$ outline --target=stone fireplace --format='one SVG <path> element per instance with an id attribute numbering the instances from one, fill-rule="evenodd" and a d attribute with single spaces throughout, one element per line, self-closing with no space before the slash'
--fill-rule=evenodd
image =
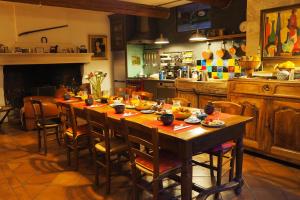
<path id="1" fill-rule="evenodd" d="M 4 78 L 4 94 L 5 102 L 10 105 L 16 108 L 21 108 L 23 105 L 23 97 L 28 96 L 54 96 L 56 89 L 61 85 L 68 86 L 66 87 L 72 88 L 76 87 L 81 84 L 82 78 L 82 64 L 73 63 L 71 64 L 52 64 L 24 65 L 18 65 L 4 66 L 3 70 Z"/>
<path id="2" fill-rule="evenodd" d="M 14 109 L 14 115 L 9 119 L 18 117 L 20 109 L 23 105 L 23 98 L 26 96 L 54 96 L 56 90 L 60 85 L 64 85 L 68 87 L 73 88 L 81 84 L 84 71 L 84 64 L 91 61 L 91 54 L 59 54 L 61 53 L 53 54 L 49 53 L 39 54 L 24 54 L 0 54 L 0 105 L 11 105 Z"/>

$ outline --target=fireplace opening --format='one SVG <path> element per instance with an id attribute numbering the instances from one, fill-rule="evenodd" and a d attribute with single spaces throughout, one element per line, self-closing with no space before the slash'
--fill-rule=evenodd
<path id="1" fill-rule="evenodd" d="M 45 64 L 41 65 L 26 65 L 4 66 L 3 72 L 4 74 L 4 95 L 6 103 L 19 110 L 23 105 L 23 98 L 27 96 L 54 96 L 56 89 L 61 85 L 71 88 L 78 87 L 82 82 L 82 64 Z"/>

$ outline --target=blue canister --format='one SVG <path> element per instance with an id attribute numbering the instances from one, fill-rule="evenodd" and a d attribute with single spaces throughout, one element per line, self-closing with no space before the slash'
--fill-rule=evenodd
<path id="1" fill-rule="evenodd" d="M 164 80 L 165 79 L 164 72 L 165 71 L 160 71 L 159 74 L 159 80 Z"/>

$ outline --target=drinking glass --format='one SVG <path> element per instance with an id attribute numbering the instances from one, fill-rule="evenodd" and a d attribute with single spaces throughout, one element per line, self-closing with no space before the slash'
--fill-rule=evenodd
<path id="1" fill-rule="evenodd" d="M 214 114 L 217 120 L 220 120 L 221 110 L 221 108 L 216 107 L 214 110 Z"/>
<path id="2" fill-rule="evenodd" d="M 129 94 L 125 94 L 124 98 L 125 104 L 130 104 L 130 98 Z"/>

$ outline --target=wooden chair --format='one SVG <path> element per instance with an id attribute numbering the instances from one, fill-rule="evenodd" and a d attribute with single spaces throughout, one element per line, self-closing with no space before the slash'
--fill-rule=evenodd
<path id="1" fill-rule="evenodd" d="M 116 86 L 114 95 L 120 97 L 124 97 L 127 93 L 126 89 L 127 88 L 117 87 Z"/>
<path id="2" fill-rule="evenodd" d="M 85 124 L 79 125 L 78 118 L 80 117 L 84 117 L 84 111 L 78 108 L 73 107 L 72 104 L 64 103 L 58 103 L 58 107 L 60 108 L 61 118 L 63 122 L 64 129 L 64 138 L 67 149 L 67 157 L 69 167 L 71 164 L 71 152 L 74 152 L 75 160 L 75 170 L 78 170 L 79 162 L 79 152 L 83 150 L 89 149 L 91 155 L 92 153 L 92 149 L 90 144 L 90 140 L 88 128 L 87 124 Z"/>
<path id="3" fill-rule="evenodd" d="M 180 172 L 181 168 L 181 161 L 177 159 L 177 156 L 172 154 L 172 153 L 160 150 L 159 143 L 159 136 L 157 128 L 152 128 L 133 122 L 122 119 L 125 129 L 126 137 L 129 149 L 130 159 L 132 174 L 132 178 L 134 190 L 133 195 L 133 199 L 137 199 L 138 195 L 136 190 L 139 188 L 144 189 L 144 190 L 148 188 L 142 184 L 142 180 L 139 174 L 143 173 L 152 176 L 153 180 L 151 184 L 152 188 L 153 199 L 155 200 L 159 199 L 159 193 L 162 189 L 162 180 L 167 177 L 171 175 L 175 175 Z M 143 146 L 148 149 L 150 151 L 142 151 L 139 146 Z"/>
<path id="4" fill-rule="evenodd" d="M 44 150 L 45 156 L 47 153 L 47 137 L 51 135 L 56 135 L 56 139 L 58 144 L 60 145 L 60 139 L 59 135 L 61 123 L 61 122 L 58 115 L 57 118 L 53 118 L 47 119 L 44 114 L 44 111 L 42 101 L 37 99 L 32 99 L 31 97 L 30 101 L 33 108 L 38 134 L 38 146 L 39 152 L 41 149 L 42 138 L 43 136 Z"/>
<path id="5" fill-rule="evenodd" d="M 233 141 L 229 141 L 225 143 L 217 146 L 212 149 L 208 150 L 209 151 L 205 152 L 209 154 L 209 164 L 193 160 L 193 163 L 197 163 L 196 164 L 210 169 L 210 173 L 213 178 L 214 176 L 214 171 L 217 171 L 217 176 L 216 185 L 219 186 L 221 185 L 223 170 L 223 166 L 229 162 L 230 162 L 229 175 L 229 181 L 232 181 L 234 172 L 235 153 L 235 144 Z M 232 102 L 226 101 L 216 101 L 212 102 L 215 108 L 221 108 L 221 112 L 236 115 L 242 115 L 243 109 L 244 108 L 240 105 Z M 214 166 L 214 162 L 213 157 L 216 156 L 217 158 L 217 166 Z M 219 193 L 216 193 L 215 198 L 218 199 L 219 197 Z M 229 153 L 231 150 L 231 155 L 229 156 L 225 156 L 225 154 Z M 225 162 L 223 162 L 225 157 Z"/>
<path id="6" fill-rule="evenodd" d="M 140 99 L 148 100 L 152 100 L 153 98 L 153 93 L 151 93 L 144 91 L 136 91 L 132 92 L 132 95 L 138 95 L 142 98 Z"/>
<path id="7" fill-rule="evenodd" d="M 126 87 L 126 93 L 131 96 L 133 92 L 135 92 L 137 88 L 135 87 L 137 86 L 133 86 L 129 85 Z"/>
<path id="8" fill-rule="evenodd" d="M 120 137 L 113 135 L 114 131 L 112 131 L 116 128 L 115 123 L 121 124 L 115 120 L 111 120 L 107 118 L 107 113 L 101 113 L 97 111 L 90 109 L 86 109 L 87 119 L 90 133 L 92 141 L 93 149 L 94 160 L 96 167 L 95 180 L 95 184 L 99 186 L 99 168 L 102 167 L 105 169 L 106 183 L 106 193 L 109 194 L 111 186 L 111 175 L 112 161 L 113 163 L 112 157 L 117 155 L 118 161 L 120 161 L 120 155 L 127 151 L 128 147 L 124 139 Z"/>
<path id="9" fill-rule="evenodd" d="M 173 100 L 177 100 L 180 101 L 181 106 L 186 107 L 191 107 L 191 102 L 188 100 L 184 98 L 180 97 L 175 97 L 177 98 L 172 98 L 171 101 L 172 102 L 168 102 L 172 104 L 173 102 L 172 103 Z"/>

